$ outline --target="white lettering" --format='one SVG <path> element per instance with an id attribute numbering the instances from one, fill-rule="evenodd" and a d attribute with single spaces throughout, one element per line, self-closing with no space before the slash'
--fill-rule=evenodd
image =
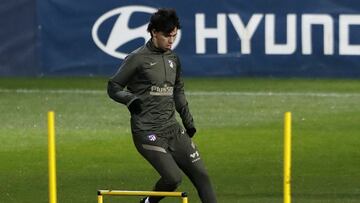
<path id="1" fill-rule="evenodd" d="M 229 14 L 228 16 L 239 37 L 241 41 L 241 53 L 244 54 L 250 54 L 251 52 L 251 41 L 252 37 L 260 22 L 264 15 L 260 14 L 256 14 L 252 15 L 246 27 L 238 14 Z"/>
<path id="2" fill-rule="evenodd" d="M 302 15 L 302 53 L 306 55 L 308 55 L 312 54 L 312 25 L 322 25 L 323 27 L 323 38 L 324 54 L 327 55 L 332 55 L 334 52 L 334 37 L 333 20 L 331 16 L 326 14 L 306 14 Z"/>
<path id="3" fill-rule="evenodd" d="M 294 14 L 288 14 L 287 17 L 287 35 L 286 33 L 287 38 L 287 42 L 284 44 L 276 44 L 275 39 L 276 32 L 275 29 L 275 15 L 273 14 L 266 14 L 265 17 L 265 53 L 268 54 L 293 54 L 296 50 L 296 15 Z"/>
<path id="4" fill-rule="evenodd" d="M 339 54 L 342 55 L 360 55 L 360 45 L 351 45 L 350 42 L 350 26 L 353 25 L 360 25 L 360 15 L 340 15 L 339 18 Z"/>
<path id="5" fill-rule="evenodd" d="M 297 14 L 286 14 L 286 42 L 284 43 L 276 43 L 276 36 L 277 33 L 275 24 L 276 14 L 262 14 L 256 13 L 251 16 L 247 24 L 242 19 L 240 15 L 235 13 L 225 14 L 223 13 L 217 14 L 216 27 L 205 27 L 205 14 L 201 13 L 195 16 L 196 22 L 195 26 L 196 40 L 196 54 L 206 54 L 206 39 L 217 39 L 217 54 L 228 54 L 228 48 L 227 43 L 234 43 L 227 41 L 227 15 L 240 40 L 240 54 L 251 54 L 252 50 L 252 42 L 255 34 L 264 16 L 264 30 L 265 54 L 270 55 L 277 54 L 288 55 L 293 54 L 297 51 L 298 43 L 301 43 L 301 51 L 303 55 L 309 55 L 313 54 L 313 45 L 320 43 L 317 41 L 313 43 L 313 36 L 314 26 L 322 26 L 323 36 L 322 42 L 324 55 L 334 55 L 334 43 L 335 39 L 334 32 L 334 20 L 332 16 L 328 14 L 302 14 L 300 18 L 302 23 L 299 27 L 297 24 Z M 338 29 L 339 35 L 339 55 L 360 55 L 360 44 L 351 44 L 350 38 L 351 30 L 351 26 L 360 26 L 360 15 L 352 15 L 344 14 L 339 16 L 339 25 Z M 301 29 L 301 40 L 297 40 L 297 29 Z M 285 26 L 281 23 L 280 29 Z"/>
<path id="6" fill-rule="evenodd" d="M 196 14 L 195 18 L 196 20 L 195 27 L 196 25 L 196 53 L 199 54 L 205 54 L 206 52 L 206 39 L 210 38 L 217 39 L 217 53 L 222 54 L 228 53 L 227 52 L 227 40 L 226 19 L 226 15 L 224 14 L 218 14 L 217 17 L 217 27 L 215 28 L 206 28 L 205 25 L 205 14 L 201 13 L 200 14 Z"/>

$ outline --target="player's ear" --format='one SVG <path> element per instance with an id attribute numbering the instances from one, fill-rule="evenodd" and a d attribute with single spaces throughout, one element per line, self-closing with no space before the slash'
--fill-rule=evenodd
<path id="1" fill-rule="evenodd" d="M 158 32 L 154 29 L 151 30 L 152 37 L 156 37 L 156 36 Z"/>

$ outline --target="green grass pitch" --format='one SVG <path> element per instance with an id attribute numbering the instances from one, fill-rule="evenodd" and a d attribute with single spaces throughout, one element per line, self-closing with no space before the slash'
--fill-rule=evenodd
<path id="1" fill-rule="evenodd" d="M 293 203 L 353 203 L 360 202 L 360 80 L 333 80 L 289 79 L 185 78 L 185 85 L 189 104 L 197 126 L 198 132 L 194 139 L 198 146 L 208 169 L 218 196 L 219 203 L 282 203 L 283 113 L 290 110 L 293 115 L 293 133 L 292 194 Z M 106 78 L 43 78 L 39 79 L 19 78 L 0 78 L 0 202 L 9 203 L 48 203 L 47 129 L 46 118 L 48 109 L 56 112 L 58 203 L 85 203 L 96 202 L 96 190 L 103 189 L 151 190 L 158 176 L 148 163 L 138 154 L 132 143 L 129 125 L 129 113 L 125 107 L 110 100 L 106 94 Z M 178 191 L 189 191 L 189 203 L 200 203 L 196 191 L 185 176 Z M 138 198 L 105 197 L 105 202 L 138 202 Z M 180 199 L 167 198 L 163 203 L 180 202 Z"/>

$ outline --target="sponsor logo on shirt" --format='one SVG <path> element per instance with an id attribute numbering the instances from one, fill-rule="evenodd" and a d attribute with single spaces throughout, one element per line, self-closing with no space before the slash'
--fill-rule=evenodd
<path id="1" fill-rule="evenodd" d="M 192 159 L 192 163 L 196 162 L 200 160 L 200 153 L 199 155 L 198 151 L 194 151 L 196 152 L 190 154 L 190 156 L 193 160 Z"/>
<path id="2" fill-rule="evenodd" d="M 157 62 L 150 62 L 149 65 L 152 66 L 153 66 L 157 64 Z"/>
<path id="3" fill-rule="evenodd" d="M 164 83 L 163 87 L 155 86 L 156 85 L 151 86 L 150 93 L 150 95 L 159 96 L 172 96 L 173 94 L 173 87 L 171 86 L 169 86 L 165 84 Z"/>

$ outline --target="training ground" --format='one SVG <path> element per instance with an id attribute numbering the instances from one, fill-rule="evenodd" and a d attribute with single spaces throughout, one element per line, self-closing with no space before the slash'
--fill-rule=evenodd
<path id="1" fill-rule="evenodd" d="M 283 115 L 287 110 L 292 112 L 293 145 L 292 152 L 292 203 L 360 203 L 360 80 L 344 80 L 276 79 L 239 79 L 231 78 L 213 79 L 205 78 L 197 79 L 185 78 L 187 97 L 198 131 L 194 139 L 206 164 L 218 196 L 219 203 L 282 203 Z M 110 100 L 106 95 L 106 78 L 75 78 L 71 79 L 55 78 L 27 79 L 23 78 L 0 78 L 0 203 L 48 203 L 47 127 L 47 112 L 54 109 L 56 116 L 57 168 L 58 203 L 85 203 L 96 202 L 97 189 L 151 190 L 154 182 L 158 179 L 158 175 L 138 153 L 132 143 L 129 125 L 129 113 L 125 107 Z M 193 187 L 185 176 L 179 191 L 189 191 L 189 203 L 200 203 Z M 138 198 L 106 197 L 103 202 L 138 202 Z M 180 202 L 179 199 L 168 198 L 164 203 Z"/>

